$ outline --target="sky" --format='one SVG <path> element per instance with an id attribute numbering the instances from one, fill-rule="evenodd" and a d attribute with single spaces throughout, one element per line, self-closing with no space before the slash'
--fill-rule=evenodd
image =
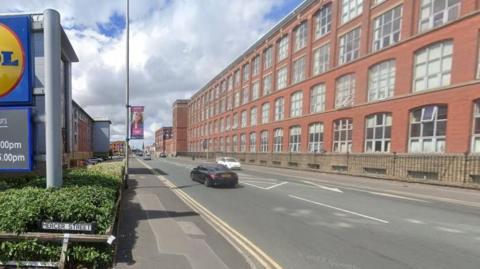
<path id="1" fill-rule="evenodd" d="M 300 4 L 303 0 L 130 0 L 130 105 L 145 105 L 145 141 L 132 141 L 133 147 L 138 147 L 141 143 L 150 144 L 154 142 L 154 131 L 163 126 L 170 126 L 172 119 L 171 107 L 174 100 L 188 98 L 239 56 L 269 29 Z M 111 140 L 124 140 L 125 136 L 125 36 L 125 0 L 0 0 L 0 13 L 24 12 L 40 13 L 49 7 L 60 11 L 62 24 L 81 62 L 73 64 L 73 98 L 93 117 L 107 117 L 112 121 L 111 132 Z"/>

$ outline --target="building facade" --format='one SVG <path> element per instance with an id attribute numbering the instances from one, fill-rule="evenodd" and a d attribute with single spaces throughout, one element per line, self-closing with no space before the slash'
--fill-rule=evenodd
<path id="1" fill-rule="evenodd" d="M 172 137 L 173 141 L 170 147 L 171 149 L 171 153 L 174 155 L 187 152 L 188 148 L 188 141 L 187 143 L 188 136 L 187 134 L 188 130 L 188 126 L 189 110 L 188 108 L 189 100 L 176 100 L 172 107 L 172 116 L 173 114 L 172 123 Z"/>
<path id="2" fill-rule="evenodd" d="M 125 149 L 124 151 L 125 145 L 125 141 L 114 141 L 110 143 L 110 150 L 113 156 L 117 156 L 126 154 L 125 153 Z"/>
<path id="3" fill-rule="evenodd" d="M 155 132 L 155 150 L 157 154 L 157 158 L 160 153 L 170 154 L 171 152 L 167 150 L 166 145 L 166 141 L 171 140 L 172 138 L 172 127 L 162 127 Z"/>
<path id="4" fill-rule="evenodd" d="M 479 123 L 480 73 L 479 52 L 480 20 L 479 11 L 480 1 L 472 0 L 457 1 L 403 0 L 342 0 L 338 1 L 306 1 L 288 16 L 202 89 L 195 94 L 189 103 L 189 152 L 203 152 L 202 141 L 208 140 L 208 151 L 237 152 L 281 152 L 304 153 L 310 152 L 369 153 L 480 153 Z"/>

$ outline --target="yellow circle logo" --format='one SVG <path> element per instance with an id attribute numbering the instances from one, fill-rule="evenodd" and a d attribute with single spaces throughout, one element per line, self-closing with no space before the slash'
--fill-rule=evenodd
<path id="1" fill-rule="evenodd" d="M 0 97 L 4 96 L 11 92 L 17 86 L 21 79 L 24 72 L 25 63 L 25 59 L 24 50 L 22 45 L 18 37 L 10 28 L 3 24 L 0 24 Z"/>

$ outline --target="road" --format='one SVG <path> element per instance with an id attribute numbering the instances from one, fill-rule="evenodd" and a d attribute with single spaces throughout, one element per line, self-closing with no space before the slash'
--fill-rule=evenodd
<path id="1" fill-rule="evenodd" d="M 240 183 L 236 189 L 220 188 L 208 188 L 189 179 L 190 170 L 199 163 L 184 159 L 167 159 L 144 161 L 196 201 L 250 240 L 284 268 L 380 269 L 431 268 L 439 269 L 464 268 L 478 269 L 480 264 L 480 192 L 476 191 L 363 178 L 253 166 L 246 166 L 238 172 Z"/>

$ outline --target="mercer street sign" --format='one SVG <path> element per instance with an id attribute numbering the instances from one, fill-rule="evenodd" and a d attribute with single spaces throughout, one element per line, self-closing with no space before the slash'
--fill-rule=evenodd
<path id="1" fill-rule="evenodd" d="M 49 222 L 43 221 L 42 223 L 41 221 L 41 226 L 42 230 L 53 231 L 77 232 L 94 233 L 96 228 L 96 224 L 94 223 L 73 223 L 53 222 Z"/>

